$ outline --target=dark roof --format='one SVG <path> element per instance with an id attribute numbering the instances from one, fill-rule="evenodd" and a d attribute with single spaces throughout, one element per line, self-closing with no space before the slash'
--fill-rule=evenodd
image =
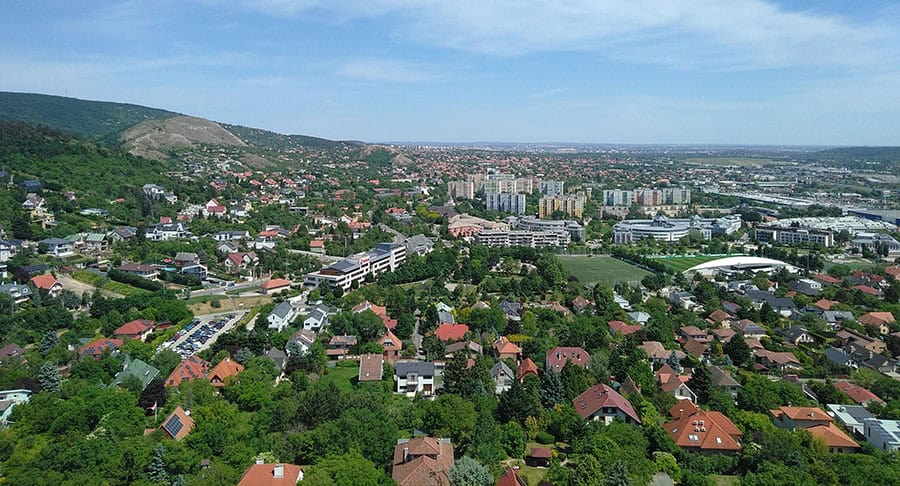
<path id="1" fill-rule="evenodd" d="M 399 361 L 394 364 L 396 375 L 400 376 L 404 376 L 412 373 L 417 374 L 420 376 L 429 377 L 429 376 L 433 377 L 435 373 L 435 366 L 433 362 L 415 361 Z"/>

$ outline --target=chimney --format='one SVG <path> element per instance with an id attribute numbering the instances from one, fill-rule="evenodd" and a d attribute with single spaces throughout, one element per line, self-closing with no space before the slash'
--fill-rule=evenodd
<path id="1" fill-rule="evenodd" d="M 261 458 L 257 458 L 255 462 L 255 464 L 260 465 L 264 464 L 264 460 Z"/>
<path id="2" fill-rule="evenodd" d="M 275 464 L 274 466 L 273 475 L 275 479 L 280 479 L 284 478 L 284 468 L 283 464 Z"/>
<path id="3" fill-rule="evenodd" d="M 679 408 L 679 419 L 682 418 L 683 418 L 684 410 L 683 408 Z"/>

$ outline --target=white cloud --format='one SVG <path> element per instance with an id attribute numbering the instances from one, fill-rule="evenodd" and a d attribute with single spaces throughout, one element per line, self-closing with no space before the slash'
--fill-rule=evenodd
<path id="1" fill-rule="evenodd" d="M 350 61 L 338 67 L 337 72 L 340 76 L 356 80 L 378 82 L 391 82 L 412 83 L 435 80 L 439 77 L 429 66 L 395 59 L 377 58 L 369 58 Z"/>
<path id="2" fill-rule="evenodd" d="M 371 0 L 363 2 L 344 0 L 244 0 L 241 5 L 270 15 L 291 17 L 309 12 L 324 12 L 333 17 L 346 18 L 385 16 L 398 17 L 396 29 L 424 43 L 486 55 L 519 55 L 533 52 L 582 50 L 595 51 L 607 57 L 678 67 L 714 69 L 750 69 L 795 66 L 861 66 L 896 60 L 900 43 L 896 22 L 885 19 L 882 25 L 865 25 L 840 16 L 786 9 L 766 0 L 723 1 L 719 0 L 500 0 Z"/>

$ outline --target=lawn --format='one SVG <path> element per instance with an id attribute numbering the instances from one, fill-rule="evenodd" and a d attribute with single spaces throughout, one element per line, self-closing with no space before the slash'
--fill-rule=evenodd
<path id="1" fill-rule="evenodd" d="M 682 272 L 696 265 L 710 261 L 720 259 L 726 257 L 720 255 L 716 256 L 708 255 L 698 255 L 694 256 L 663 257 L 656 259 L 667 266 L 675 272 Z"/>
<path id="2" fill-rule="evenodd" d="M 604 282 L 611 286 L 621 282 L 636 283 L 651 273 L 623 261 L 611 257 L 599 256 L 569 256 L 559 255 L 559 260 L 566 271 L 571 275 L 576 277 L 583 285 L 592 286 L 599 282 Z"/>
<path id="3" fill-rule="evenodd" d="M 350 367 L 346 366 L 327 367 L 327 373 L 320 379 L 320 383 L 325 384 L 331 382 L 335 383 L 340 390 L 345 391 L 351 391 L 353 388 L 353 380 L 359 376 L 359 367 L 357 366 Z"/>
<path id="4" fill-rule="evenodd" d="M 102 282 L 102 289 L 125 296 L 130 296 L 134 295 L 151 293 L 150 291 L 131 286 L 120 282 L 109 280 L 100 275 L 87 271 L 79 270 L 72 273 L 72 278 L 80 282 L 97 287 Z"/>

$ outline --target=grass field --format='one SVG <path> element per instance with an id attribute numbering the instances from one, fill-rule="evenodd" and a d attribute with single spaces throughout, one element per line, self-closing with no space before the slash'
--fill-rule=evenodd
<path id="1" fill-rule="evenodd" d="M 682 272 L 696 265 L 725 257 L 721 256 L 699 255 L 697 256 L 662 258 L 657 260 L 667 266 L 675 272 Z"/>
<path id="2" fill-rule="evenodd" d="M 636 283 L 651 273 L 623 261 L 614 258 L 601 256 L 558 256 L 559 260 L 566 271 L 577 278 L 583 285 L 592 286 L 601 281 L 611 286 L 621 282 L 627 282 Z"/>
<path id="3" fill-rule="evenodd" d="M 359 373 L 359 366 L 350 367 L 336 366 L 336 367 L 327 369 L 327 373 L 320 379 L 320 383 L 324 384 L 330 382 L 334 382 L 341 391 L 349 391 L 353 389 L 353 379 L 358 377 Z"/>

